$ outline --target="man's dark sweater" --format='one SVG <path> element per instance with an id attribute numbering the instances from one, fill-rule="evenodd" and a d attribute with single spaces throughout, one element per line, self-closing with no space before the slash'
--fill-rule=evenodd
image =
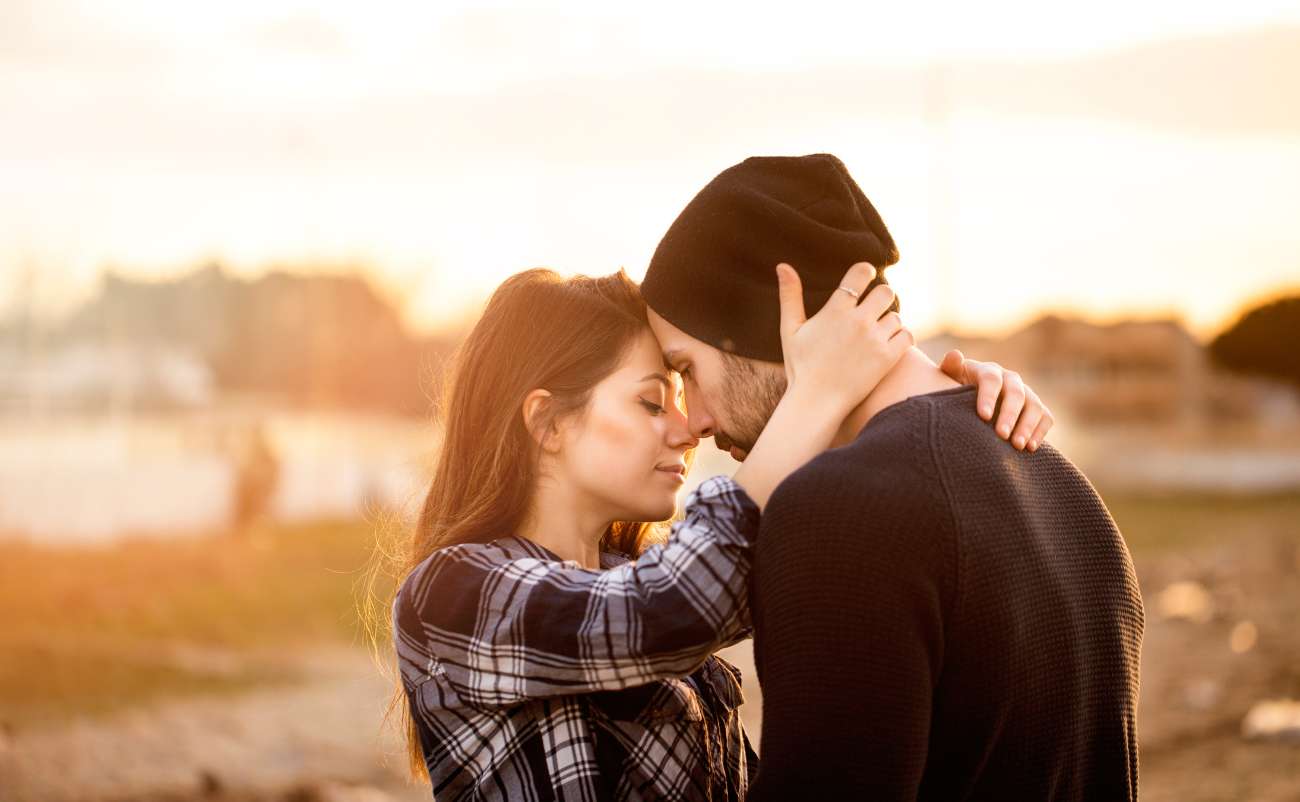
<path id="1" fill-rule="evenodd" d="M 760 769 L 749 799 L 1122 800 L 1137 797 L 1138 751 L 1135 723 L 1143 610 L 1131 561 L 1119 531 L 1089 481 L 1055 449 L 1045 444 L 1035 453 L 1017 452 L 975 414 L 975 388 L 961 387 L 914 397 L 880 411 L 852 443 L 819 456 L 778 486 L 763 515 L 752 582 L 756 661 L 764 698 Z"/>

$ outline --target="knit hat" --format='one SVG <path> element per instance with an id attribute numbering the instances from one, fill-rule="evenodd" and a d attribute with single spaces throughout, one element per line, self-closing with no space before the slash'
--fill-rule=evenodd
<path id="1" fill-rule="evenodd" d="M 780 315 L 775 266 L 782 261 L 793 265 L 801 277 L 806 312 L 810 317 L 827 301 L 852 263 L 868 260 L 880 273 L 873 284 L 883 282 L 883 268 L 898 262 L 899 254 L 884 222 L 838 158 L 827 153 L 797 157 L 751 157 L 719 174 L 686 206 L 663 237 L 651 261 L 640 290 L 650 308 L 689 335 L 728 352 L 769 362 L 782 362 L 779 326 Z"/>

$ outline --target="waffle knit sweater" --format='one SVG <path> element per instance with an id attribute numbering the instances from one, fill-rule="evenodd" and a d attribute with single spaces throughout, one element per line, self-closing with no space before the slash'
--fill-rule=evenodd
<path id="1" fill-rule="evenodd" d="M 1089 481 L 1050 444 L 1033 453 L 1017 452 L 975 414 L 974 387 L 961 387 L 913 397 L 878 412 L 852 443 L 826 452 L 793 474 L 775 491 L 763 515 L 752 582 L 756 660 L 764 699 L 760 769 L 749 800 L 1136 800 L 1139 745 L 1135 725 L 1143 610 L 1133 567 L 1121 534 Z"/>

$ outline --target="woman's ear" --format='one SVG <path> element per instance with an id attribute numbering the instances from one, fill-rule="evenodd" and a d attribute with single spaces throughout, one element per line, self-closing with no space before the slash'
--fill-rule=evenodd
<path id="1" fill-rule="evenodd" d="M 522 410 L 524 425 L 534 440 L 543 451 L 552 452 L 557 450 L 556 428 L 553 420 L 548 413 L 552 395 L 548 390 L 538 388 L 529 392 L 523 401 Z"/>

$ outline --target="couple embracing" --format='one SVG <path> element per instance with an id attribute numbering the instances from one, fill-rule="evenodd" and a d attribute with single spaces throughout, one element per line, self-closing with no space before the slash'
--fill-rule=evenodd
<path id="1" fill-rule="evenodd" d="M 823 155 L 749 159 L 722 172 L 689 203 L 662 239 L 640 287 L 623 274 L 563 279 L 549 270 L 527 270 L 503 282 L 461 348 L 441 412 L 445 437 L 391 611 L 411 755 L 438 800 L 737 800 L 806 799 L 1123 800 L 1137 798 L 1136 704 L 1143 611 L 1129 554 L 1099 495 L 1068 459 L 1043 440 L 1053 420 L 1043 402 L 1010 371 L 951 352 L 939 366 L 916 349 L 883 273 L 899 256 L 884 222 L 837 158 Z M 740 674 L 713 652 L 752 636 L 763 699 L 761 762 L 739 722 Z M 675 508 L 695 446 L 708 437 L 742 463 L 734 475 L 708 478 Z"/>

